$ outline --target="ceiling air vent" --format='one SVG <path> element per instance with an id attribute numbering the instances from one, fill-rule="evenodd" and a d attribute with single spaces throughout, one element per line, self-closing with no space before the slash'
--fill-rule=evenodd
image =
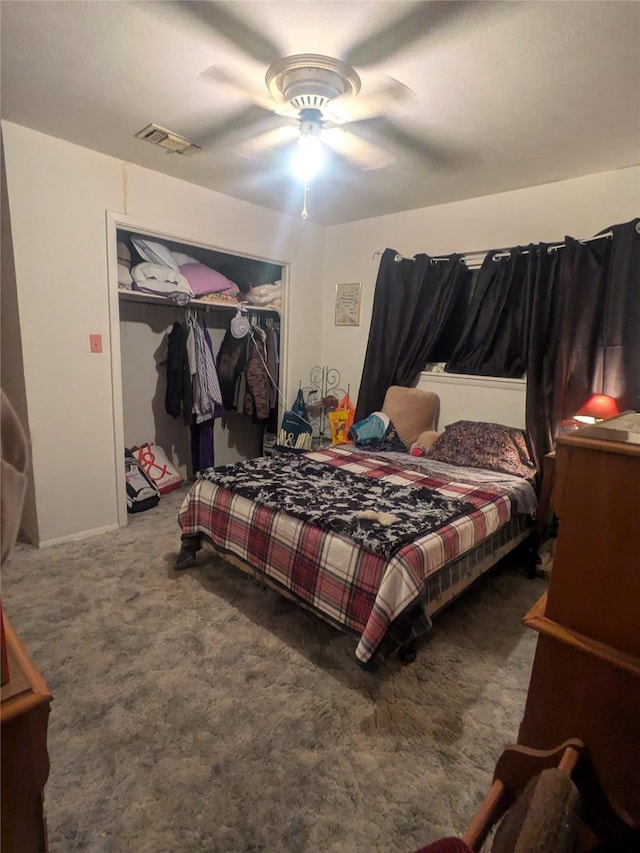
<path id="1" fill-rule="evenodd" d="M 189 154 L 202 149 L 199 146 L 179 134 L 161 127 L 154 124 L 150 124 L 135 134 L 135 137 L 149 142 L 162 148 L 171 153 Z"/>

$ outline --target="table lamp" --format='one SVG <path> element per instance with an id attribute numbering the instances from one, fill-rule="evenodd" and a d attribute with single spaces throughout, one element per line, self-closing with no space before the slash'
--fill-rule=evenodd
<path id="1" fill-rule="evenodd" d="M 619 410 L 615 399 L 610 396 L 601 394 L 594 394 L 587 400 L 574 416 L 574 419 L 586 424 L 592 424 L 619 414 Z"/>

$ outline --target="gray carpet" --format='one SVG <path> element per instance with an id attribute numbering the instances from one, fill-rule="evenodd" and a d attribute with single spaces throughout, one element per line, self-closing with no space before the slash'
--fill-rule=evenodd
<path id="1" fill-rule="evenodd" d="M 355 641 L 219 561 L 209 552 L 200 554 L 200 568 L 176 574 L 172 567 L 179 543 L 177 513 L 184 490 L 163 498 L 158 508 L 133 517 L 125 530 L 41 551 L 20 545 L 3 571 L 2 593 L 6 611 L 54 693 L 49 732 L 51 774 L 45 791 L 51 851 L 341 851 L 407 851 L 463 829 L 489 785 L 493 766 L 504 744 L 516 739 L 535 645 L 535 635 L 521 626 L 520 618 L 545 589 L 544 580 L 525 580 L 521 567 L 508 563 L 484 579 L 440 617 L 414 664 L 404 668 L 394 660 L 379 674 L 364 673 L 354 661 Z"/>

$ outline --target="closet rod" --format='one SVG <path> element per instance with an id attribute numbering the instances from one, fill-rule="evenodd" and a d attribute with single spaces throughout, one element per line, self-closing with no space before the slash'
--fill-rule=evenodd
<path id="1" fill-rule="evenodd" d="M 463 258 L 484 258 L 491 250 L 477 250 L 457 253 Z M 577 242 L 584 243 L 599 239 L 610 238 L 613 236 L 613 231 L 608 231 L 591 237 L 579 239 Z M 510 256 L 512 249 L 499 249 L 494 252 L 493 256 L 493 260 Z M 404 256 L 397 252 L 394 259 L 397 263 L 403 260 L 415 261 L 415 256 Z M 559 249 L 564 248 L 566 244 L 563 242 L 548 246 L 548 252 L 553 252 Z M 448 261 L 452 255 L 445 256 L 435 256 L 430 259 L 433 262 Z M 383 251 L 377 250 L 373 253 L 372 259 L 383 254 Z M 523 250 L 521 254 L 529 254 L 528 250 Z"/>

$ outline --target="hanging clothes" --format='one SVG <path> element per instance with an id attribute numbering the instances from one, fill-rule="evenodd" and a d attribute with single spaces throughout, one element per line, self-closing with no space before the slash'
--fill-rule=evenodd
<path id="1" fill-rule="evenodd" d="M 197 384 L 194 388 L 194 414 L 196 423 L 200 423 L 215 416 L 216 404 L 222 407 L 222 396 L 213 358 L 213 351 L 210 337 L 204 323 L 192 317 L 189 321 L 194 337 Z"/>
<path id="2" fill-rule="evenodd" d="M 184 324 L 175 322 L 168 336 L 166 365 L 167 375 L 167 382 L 165 398 L 165 408 L 168 414 L 175 418 L 179 417 L 182 411 L 187 426 L 192 422 L 193 395 L 192 390 L 192 379 L 187 356 L 187 341 L 189 334 L 189 328 Z"/>
<path id="3" fill-rule="evenodd" d="M 191 455 L 192 469 L 194 473 L 204 472 L 215 467 L 214 430 L 214 419 L 210 419 L 200 423 L 194 424 L 190 427 L 191 437 Z"/>
<path id="4" fill-rule="evenodd" d="M 224 408 L 228 410 L 237 408 L 237 392 L 240 376 L 244 372 L 247 360 L 247 348 L 248 338 L 235 338 L 229 329 L 227 330 L 219 350 L 216 363 Z"/>
<path id="5" fill-rule="evenodd" d="M 191 323 L 193 332 L 198 393 L 197 402 L 194 406 L 195 422 L 191 427 L 191 444 L 192 466 L 194 472 L 202 472 L 214 467 L 215 463 L 214 438 L 214 420 L 224 414 L 220 385 L 214 362 L 212 340 L 204 322 L 194 318 Z"/>
<path id="6" fill-rule="evenodd" d="M 214 361 L 212 340 L 206 325 L 189 309 L 185 321 L 174 323 L 167 340 L 167 388 L 165 398 L 166 412 L 176 419 L 182 413 L 186 424 L 190 426 L 192 469 L 195 474 L 215 466 L 214 444 L 214 420 L 224 414 L 222 395 Z"/>
<path id="7" fill-rule="evenodd" d="M 267 372 L 267 366 L 266 333 L 256 325 L 250 331 L 250 340 L 247 363 L 245 371 L 247 386 L 247 390 L 244 397 L 243 408 L 244 414 L 259 420 L 266 420 L 269 416 L 269 386 L 270 382 Z"/>

